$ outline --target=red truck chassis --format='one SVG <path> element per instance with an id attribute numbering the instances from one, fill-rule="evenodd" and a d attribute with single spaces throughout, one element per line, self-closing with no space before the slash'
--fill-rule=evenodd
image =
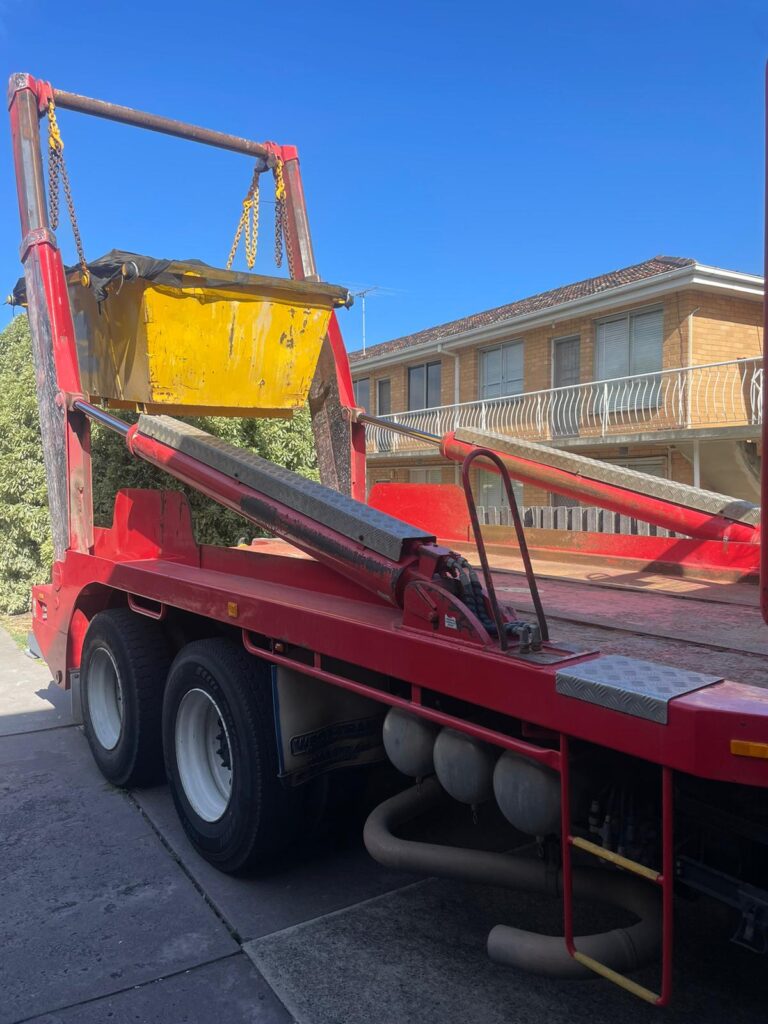
<path id="1" fill-rule="evenodd" d="M 104 610 L 126 607 L 175 635 L 195 636 L 201 624 L 239 643 L 254 660 L 286 668 L 516 754 L 560 774 L 562 816 L 560 840 L 567 950 L 581 965 L 660 1005 L 669 1001 L 672 975 L 672 899 L 676 873 L 675 792 L 681 776 L 739 787 L 768 788 L 768 690 L 716 676 L 665 702 L 663 716 L 655 720 L 575 696 L 564 687 L 563 677 L 603 661 L 598 650 L 560 642 L 557 636 L 531 641 L 513 608 L 496 600 L 491 570 L 481 580 L 482 606 L 469 607 L 456 588 L 458 557 L 437 543 L 442 524 L 404 533 L 398 550 L 386 554 L 339 527 L 339 515 L 359 516 L 365 530 L 372 521 L 364 510 L 364 425 L 356 419 L 347 356 L 334 317 L 319 368 L 330 388 L 344 439 L 344 448 L 320 459 L 324 481 L 333 478 L 349 504 L 321 515 L 266 490 L 227 468 L 235 452 L 209 458 L 206 438 L 163 432 L 155 417 L 143 417 L 131 428 L 90 404 L 81 393 L 74 332 L 61 256 L 47 219 L 38 123 L 52 97 L 59 106 L 267 159 L 277 154 L 285 163 L 288 197 L 287 243 L 297 277 L 317 278 L 295 148 L 255 143 L 65 93 L 23 74 L 11 78 L 9 98 L 23 241 L 21 246 L 38 375 L 38 391 L 54 529 L 55 557 L 50 584 L 33 587 L 34 635 L 59 685 L 77 683 L 90 624 Z M 663 906 L 662 978 L 659 993 L 648 991 L 577 949 L 571 911 L 571 852 L 573 845 L 661 887 Z M 570 755 L 594 749 L 643 761 L 658 783 L 660 862 L 652 868 L 577 836 L 571 817 Z M 91 503 L 90 424 L 93 419 L 123 434 L 131 452 L 288 541 L 282 553 L 204 546 L 195 543 L 187 500 L 179 491 L 119 491 L 111 529 L 94 528 Z M 753 527 L 670 505 L 667 519 L 709 543 L 753 544 Z M 447 455 L 460 460 L 479 449 L 451 436 L 443 443 Z M 627 501 L 621 490 L 602 483 L 597 498 L 607 504 Z M 664 515 L 658 501 L 645 497 L 640 506 Z"/>

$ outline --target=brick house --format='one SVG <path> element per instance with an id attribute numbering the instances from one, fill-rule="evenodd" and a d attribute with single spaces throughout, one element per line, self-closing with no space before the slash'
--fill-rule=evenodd
<path id="1" fill-rule="evenodd" d="M 434 434 L 464 426 L 484 428 L 536 440 L 663 476 L 752 500 L 758 500 L 759 414 L 762 389 L 762 277 L 701 265 L 692 259 L 658 256 L 639 264 L 552 290 L 351 353 L 350 358 L 357 402 L 371 413 L 412 424 Z M 390 432 L 368 428 L 368 481 L 456 482 L 458 467 L 441 460 L 434 450 Z M 478 499 L 488 506 L 503 504 L 497 476 L 481 472 L 476 483 Z M 564 500 L 527 484 L 520 493 L 524 505 L 560 504 Z"/>

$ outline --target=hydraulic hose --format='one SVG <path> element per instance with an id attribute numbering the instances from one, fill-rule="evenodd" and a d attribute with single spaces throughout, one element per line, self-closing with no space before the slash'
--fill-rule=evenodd
<path id="1" fill-rule="evenodd" d="M 385 801 L 372 812 L 365 824 L 364 839 L 367 850 L 375 860 L 389 867 L 512 889 L 551 894 L 552 881 L 544 863 L 517 856 L 401 839 L 394 835 L 394 830 L 437 806 L 447 798 L 434 777 Z M 652 887 L 633 878 L 601 869 L 575 867 L 572 872 L 575 898 L 614 905 L 635 914 L 640 920 L 627 927 L 576 938 L 576 945 L 580 951 L 621 973 L 632 971 L 656 958 L 660 950 L 661 928 L 660 900 Z M 569 955 L 562 937 L 544 935 L 498 924 L 489 933 L 487 947 L 492 960 L 544 976 L 573 979 L 595 978 L 593 973 Z"/>

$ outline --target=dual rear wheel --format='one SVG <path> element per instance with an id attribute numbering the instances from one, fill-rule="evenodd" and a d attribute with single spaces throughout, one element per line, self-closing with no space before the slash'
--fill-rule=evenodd
<path id="1" fill-rule="evenodd" d="M 308 799 L 318 794 L 312 787 L 288 788 L 278 778 L 278 757 L 269 665 L 248 655 L 239 645 L 225 638 L 205 639 L 186 644 L 172 660 L 161 625 L 126 609 L 113 609 L 94 616 L 86 637 L 81 665 L 81 691 L 85 732 L 97 765 L 110 782 L 127 788 L 161 782 L 164 769 L 177 812 L 187 835 L 198 852 L 222 871 L 234 873 L 269 866 L 302 832 Z"/>

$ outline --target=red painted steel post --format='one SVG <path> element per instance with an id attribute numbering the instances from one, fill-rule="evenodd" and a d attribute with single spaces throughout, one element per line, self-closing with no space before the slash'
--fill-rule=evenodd
<path id="1" fill-rule="evenodd" d="M 293 278 L 308 280 L 319 280 L 314 255 L 299 164 L 298 152 L 295 146 L 282 146 L 280 150 L 280 156 L 283 162 L 283 175 L 286 193 L 285 214 L 285 242 Z"/>
<path id="2" fill-rule="evenodd" d="M 575 950 L 573 926 L 572 854 L 570 840 L 571 821 L 570 790 L 569 741 L 565 734 L 560 734 L 560 761 L 559 765 L 561 780 L 561 834 L 562 884 L 564 934 L 565 945 L 570 956 L 574 956 Z"/>
<path id="3" fill-rule="evenodd" d="M 672 988 L 674 929 L 674 778 L 672 769 L 662 765 L 662 865 L 660 882 L 662 886 L 662 979 L 658 1005 L 665 1006 L 670 1003 Z"/>
<path id="4" fill-rule="evenodd" d="M 349 363 L 335 312 L 331 318 L 310 394 L 310 407 L 321 478 L 323 482 L 363 502 L 366 500 L 365 433 L 363 425 L 353 422 L 349 412 L 355 405 Z M 285 243 L 289 254 L 293 275 L 298 279 L 319 280 L 313 252 L 297 150 L 292 146 L 283 146 L 280 151 L 283 160 L 286 197 Z"/>
<path id="5" fill-rule="evenodd" d="M 80 381 L 74 328 L 61 256 L 48 222 L 39 129 L 42 100 L 51 93 L 48 86 L 25 74 L 14 74 L 9 81 L 9 104 L 22 236 L 21 257 L 24 266 L 29 316 L 36 370 L 43 450 L 48 487 L 55 560 L 61 560 L 67 547 L 87 552 L 93 545 L 93 528 L 89 422 L 80 412 L 67 410 L 67 396 L 80 394 Z"/>
<path id="6" fill-rule="evenodd" d="M 350 455 L 350 496 L 362 502 L 367 502 L 366 473 L 366 445 L 364 424 L 351 420 L 350 410 L 355 407 L 355 400 L 349 361 L 335 311 L 331 315 L 328 331 L 328 346 L 333 355 L 336 370 L 337 384 L 341 408 L 340 412 L 343 417 L 349 417 Z"/>

